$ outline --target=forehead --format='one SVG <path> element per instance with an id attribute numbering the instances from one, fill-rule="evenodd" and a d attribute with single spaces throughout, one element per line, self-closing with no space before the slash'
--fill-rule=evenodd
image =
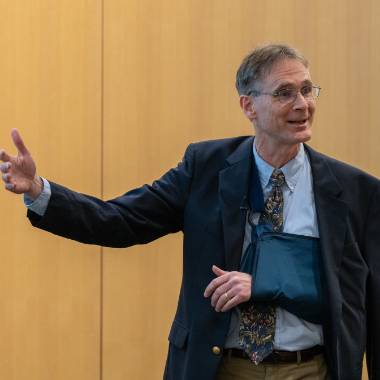
<path id="1" fill-rule="evenodd" d="M 298 86 L 306 82 L 311 82 L 311 78 L 309 70 L 305 67 L 303 63 L 298 60 L 294 59 L 284 59 L 274 64 L 274 65 L 268 74 L 263 78 L 262 83 L 265 87 L 269 86 L 273 88 L 278 87 L 282 85 L 287 84 Z"/>

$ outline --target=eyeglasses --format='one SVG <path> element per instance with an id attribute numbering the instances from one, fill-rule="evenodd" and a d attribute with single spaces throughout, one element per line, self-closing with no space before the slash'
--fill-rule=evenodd
<path id="1" fill-rule="evenodd" d="M 317 99 L 320 93 L 321 87 L 314 85 L 307 85 L 298 90 L 292 87 L 286 88 L 282 88 L 272 93 L 262 92 L 255 90 L 251 90 L 246 94 L 249 95 L 256 96 L 267 95 L 271 96 L 276 99 L 283 104 L 294 103 L 296 100 L 299 92 L 305 100 L 312 100 Z"/>

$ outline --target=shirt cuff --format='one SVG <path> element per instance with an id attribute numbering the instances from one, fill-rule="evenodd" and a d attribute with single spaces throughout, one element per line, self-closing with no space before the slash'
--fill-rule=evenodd
<path id="1" fill-rule="evenodd" d="M 40 195 L 34 200 L 33 200 L 25 194 L 24 195 L 24 203 L 27 208 L 37 214 L 41 216 L 43 216 L 45 213 L 49 203 L 51 195 L 51 190 L 50 183 L 45 179 L 41 177 L 41 178 L 43 182 L 43 189 Z"/>

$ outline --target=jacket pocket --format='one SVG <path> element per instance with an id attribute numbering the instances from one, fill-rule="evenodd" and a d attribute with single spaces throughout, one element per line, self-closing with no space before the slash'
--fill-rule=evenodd
<path id="1" fill-rule="evenodd" d="M 169 342 L 178 348 L 183 348 L 186 344 L 189 332 L 188 329 L 175 320 L 174 319 L 169 335 Z"/>

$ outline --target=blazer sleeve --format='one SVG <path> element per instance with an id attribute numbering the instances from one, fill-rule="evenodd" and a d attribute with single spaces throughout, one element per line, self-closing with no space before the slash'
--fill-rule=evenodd
<path id="1" fill-rule="evenodd" d="M 380 343 L 380 182 L 378 181 L 372 197 L 366 223 L 366 247 L 365 251 L 369 268 L 369 274 L 367 286 L 367 352 L 366 350 L 368 375 L 370 380 L 380 380 L 380 348 L 378 348 Z"/>
<path id="2" fill-rule="evenodd" d="M 151 185 L 145 185 L 130 191 L 119 197 L 108 201 L 103 201 L 97 198 L 76 192 L 51 182 L 51 197 L 46 212 L 42 217 L 29 210 L 28 217 L 34 226 L 52 233 L 84 243 L 113 247 L 126 247 L 131 245 L 148 243 L 164 235 L 182 230 L 183 226 L 183 215 L 191 185 L 194 162 L 193 146 L 191 144 L 186 150 L 183 160 L 174 168 L 170 170 Z"/>

